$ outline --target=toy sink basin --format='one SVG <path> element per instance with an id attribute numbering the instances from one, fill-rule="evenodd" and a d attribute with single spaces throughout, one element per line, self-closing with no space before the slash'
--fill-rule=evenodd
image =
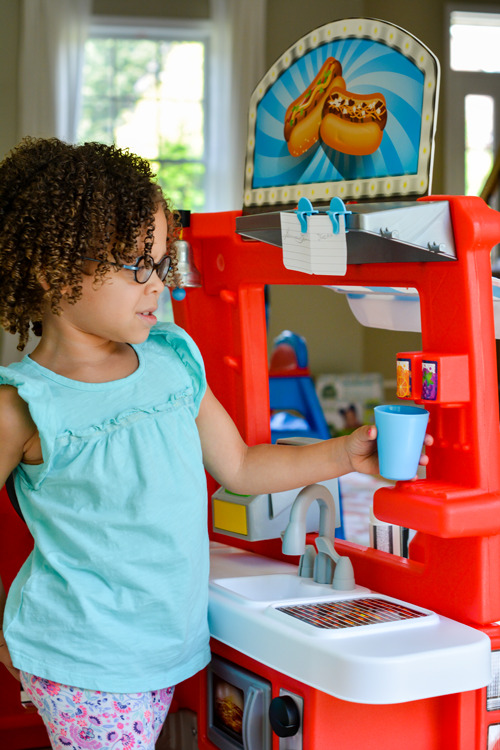
<path id="1" fill-rule="evenodd" d="M 222 547 L 212 549 L 208 620 L 212 638 L 278 672 L 342 700 L 370 704 L 394 704 L 482 688 L 491 681 L 491 642 L 487 635 L 479 631 L 411 604 L 357 586 L 352 591 L 340 591 L 297 575 L 297 568 L 240 550 Z"/>
<path id="2" fill-rule="evenodd" d="M 210 585 L 221 590 L 232 598 L 239 600 L 241 604 L 251 605 L 255 603 L 260 605 L 294 601 L 330 600 L 357 594 L 369 591 L 361 587 L 357 587 L 351 592 L 337 591 L 327 584 L 318 584 L 310 578 L 304 578 L 294 574 L 283 573 L 229 578 L 219 578 L 211 581 Z"/>

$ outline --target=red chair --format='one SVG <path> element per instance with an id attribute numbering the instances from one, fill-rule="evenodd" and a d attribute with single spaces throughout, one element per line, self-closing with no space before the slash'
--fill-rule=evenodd
<path id="1" fill-rule="evenodd" d="M 37 713 L 23 707 L 20 694 L 20 683 L 2 666 L 0 670 L 0 747 L 6 750 L 28 750 L 32 748 L 48 747 L 50 745 L 44 725 Z M 0 572 L 5 589 L 8 590 L 14 578 L 33 547 L 33 540 L 26 526 L 14 509 L 4 487 L 0 491 Z"/>

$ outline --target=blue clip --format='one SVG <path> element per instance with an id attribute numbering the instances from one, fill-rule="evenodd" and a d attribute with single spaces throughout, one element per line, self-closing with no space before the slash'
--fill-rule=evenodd
<path id="1" fill-rule="evenodd" d="M 298 207 L 295 212 L 296 213 L 300 223 L 302 233 L 307 233 L 307 217 L 313 214 L 319 214 L 318 210 L 313 209 L 313 207 L 309 199 L 304 197 L 299 198 Z"/>
<path id="2" fill-rule="evenodd" d="M 345 205 L 342 200 L 338 197 L 331 198 L 329 209 L 327 212 L 332 224 L 334 234 L 338 234 L 339 230 L 339 222 L 337 216 L 350 214 L 353 212 L 346 210 Z M 348 232 L 347 228 L 345 231 Z"/>

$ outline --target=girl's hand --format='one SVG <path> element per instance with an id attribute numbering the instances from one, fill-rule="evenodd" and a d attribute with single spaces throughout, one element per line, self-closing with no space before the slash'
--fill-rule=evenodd
<path id="1" fill-rule="evenodd" d="M 20 681 L 20 675 L 19 670 L 14 667 L 12 663 L 11 657 L 6 643 L 3 635 L 3 631 L 0 629 L 0 663 L 3 663 L 9 672 L 14 676 L 16 680 Z"/>
<path id="2" fill-rule="evenodd" d="M 379 470 L 376 439 L 377 435 L 377 430 L 375 426 L 371 425 L 366 425 L 357 429 L 346 437 L 346 450 L 352 466 L 352 471 L 375 475 L 379 474 Z M 432 435 L 426 434 L 424 441 L 424 446 L 428 446 L 432 445 L 434 441 Z M 419 465 L 427 465 L 429 460 L 428 456 L 422 454 L 419 461 Z"/>

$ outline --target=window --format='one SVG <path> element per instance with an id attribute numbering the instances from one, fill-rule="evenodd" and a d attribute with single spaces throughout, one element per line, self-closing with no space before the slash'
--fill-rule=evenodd
<path id="1" fill-rule="evenodd" d="M 450 65 L 453 70 L 464 71 L 479 71 L 491 73 L 500 73 L 500 59 L 498 55 L 498 48 L 500 44 L 500 15 L 495 13 L 488 13 L 464 11 L 451 11 L 450 26 Z"/>
<path id="2" fill-rule="evenodd" d="M 79 142 L 94 140 L 127 148 L 149 160 L 166 194 L 176 208 L 201 211 L 205 202 L 206 158 L 208 137 L 207 98 L 207 64 L 210 27 L 208 22 L 177 22 L 154 19 L 143 20 L 133 19 L 94 19 L 85 48 L 82 111 L 78 134 Z"/>
<path id="3" fill-rule="evenodd" d="M 446 188 L 449 193 L 473 195 L 480 195 L 486 180 L 491 173 L 500 141 L 500 59 L 498 52 L 500 45 L 500 13 L 480 12 L 454 8 L 449 15 L 449 65 L 447 95 L 446 160 L 447 184 Z M 492 203 L 496 205 L 498 198 L 494 196 Z"/>
<path id="4" fill-rule="evenodd" d="M 486 95 L 466 94 L 465 102 L 465 195 L 479 195 L 492 168 L 494 157 L 494 98 Z"/>

